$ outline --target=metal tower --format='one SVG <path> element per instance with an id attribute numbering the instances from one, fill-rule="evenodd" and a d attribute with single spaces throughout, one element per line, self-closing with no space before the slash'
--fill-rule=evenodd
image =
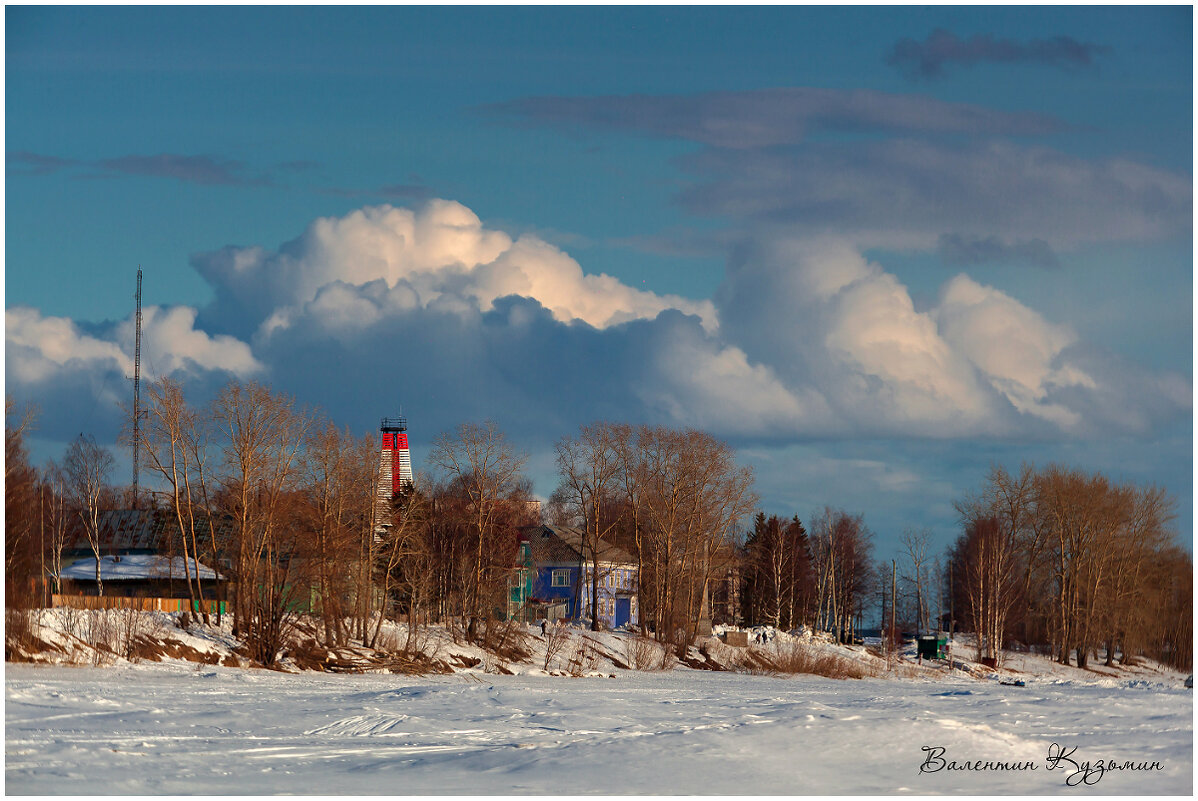
<path id="1" fill-rule="evenodd" d="M 139 265 L 137 275 L 135 329 L 135 358 L 133 382 L 133 421 L 132 444 L 132 483 L 134 506 L 137 506 L 139 483 L 140 425 L 143 414 L 140 405 L 140 361 L 142 318 L 142 271 Z"/>

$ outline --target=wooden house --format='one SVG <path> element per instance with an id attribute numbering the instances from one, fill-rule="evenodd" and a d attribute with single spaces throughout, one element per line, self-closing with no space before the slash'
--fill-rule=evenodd
<path id="1" fill-rule="evenodd" d="M 564 619 L 580 621 L 590 619 L 591 609 L 592 571 L 598 570 L 598 608 L 600 625 L 608 629 L 637 624 L 639 619 L 637 604 L 638 572 L 635 560 L 623 550 L 607 542 L 600 542 L 596 559 L 592 559 L 581 532 L 573 528 L 549 525 L 541 525 L 521 529 L 521 551 L 527 561 L 527 569 L 531 575 L 526 608 L 533 610 L 532 618 Z"/>

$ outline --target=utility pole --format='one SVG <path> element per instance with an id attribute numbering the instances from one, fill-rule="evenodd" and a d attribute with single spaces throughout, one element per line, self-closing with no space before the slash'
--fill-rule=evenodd
<path id="1" fill-rule="evenodd" d="M 891 614 L 890 638 L 891 642 L 891 651 L 895 649 L 897 637 L 896 626 L 896 576 L 897 574 L 896 561 L 892 559 L 892 577 L 891 600 L 890 612 Z"/>
<path id="2" fill-rule="evenodd" d="M 953 564 L 950 558 L 949 565 L 949 591 L 950 613 L 950 623 L 948 637 L 949 667 L 950 671 L 954 668 L 953 642 L 953 636 L 955 629 L 955 617 L 954 604 L 955 586 L 953 582 Z"/>
<path id="3" fill-rule="evenodd" d="M 132 478 L 133 504 L 134 508 L 138 508 L 139 478 L 140 431 L 140 422 L 142 415 L 140 404 L 140 361 L 142 318 L 142 271 L 139 264 L 137 273 L 136 294 L 135 337 L 135 360 L 133 382 L 134 389 L 133 410 L 132 457 Z"/>
<path id="4" fill-rule="evenodd" d="M 47 606 L 46 600 L 46 583 L 45 560 L 44 531 L 44 480 L 39 483 L 39 541 L 40 567 L 39 582 L 41 593 L 40 605 Z"/>

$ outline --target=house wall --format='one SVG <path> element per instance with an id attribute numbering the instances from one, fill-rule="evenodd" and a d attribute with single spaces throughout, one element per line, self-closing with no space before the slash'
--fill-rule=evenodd
<path id="1" fill-rule="evenodd" d="M 558 565 L 540 565 L 536 570 L 531 597 L 550 602 L 567 601 L 568 617 L 576 620 L 579 616 L 579 610 L 577 606 L 577 589 L 580 572 L 577 565 L 556 564 Z M 552 577 L 554 571 L 566 571 L 568 576 L 568 582 L 566 586 L 553 586 Z"/>
<path id="2" fill-rule="evenodd" d="M 620 626 L 639 623 L 639 610 L 637 606 L 637 570 L 635 564 L 616 564 L 600 563 L 600 571 L 598 592 L 600 624 L 606 628 L 614 628 Z M 582 572 L 581 603 L 581 613 L 576 617 L 588 617 L 590 613 L 591 579 L 591 566 L 587 565 Z"/>

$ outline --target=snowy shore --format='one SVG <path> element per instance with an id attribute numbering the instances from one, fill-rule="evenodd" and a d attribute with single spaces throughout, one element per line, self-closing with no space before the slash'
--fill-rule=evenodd
<path id="1" fill-rule="evenodd" d="M 682 669 L 655 673 L 619 671 L 614 679 L 468 673 L 440 676 L 294 674 L 172 662 L 101 668 L 10 664 L 6 666 L 6 791 L 15 794 L 141 794 L 314 793 L 324 794 L 627 793 L 744 794 L 891 793 L 1037 794 L 1066 790 L 1067 764 L 1051 772 L 1044 763 L 1054 743 L 1075 750 L 1072 759 L 1159 762 L 1161 770 L 1108 772 L 1090 792 L 1190 795 L 1192 788 L 1192 694 L 1175 683 L 1136 680 L 1084 683 L 1045 676 L 1020 689 L 965 677 L 928 680 L 785 678 Z M 928 757 L 923 748 L 944 748 L 944 760 L 1031 761 L 1035 770 L 919 770 Z"/>

